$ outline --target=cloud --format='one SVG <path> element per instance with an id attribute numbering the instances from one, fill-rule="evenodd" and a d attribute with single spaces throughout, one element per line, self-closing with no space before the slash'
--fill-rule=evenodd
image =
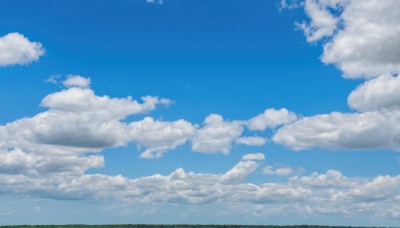
<path id="1" fill-rule="evenodd" d="M 45 51 L 41 43 L 37 42 L 32 42 L 27 39 L 24 35 L 17 33 L 10 33 L 6 35 L 1 37 L 0 38 L 0 66 L 6 66 L 19 64 L 20 65 L 24 65 L 28 64 L 32 62 L 38 61 L 41 56 L 44 55 Z"/>
<path id="2" fill-rule="evenodd" d="M 357 87 L 348 97 L 348 104 L 355 112 L 346 113 L 334 112 L 327 114 L 322 114 L 301 118 L 294 122 L 285 125 L 276 132 L 272 139 L 275 143 L 282 144 L 292 149 L 297 150 L 316 148 L 361 150 L 370 149 L 383 149 L 400 150 L 399 139 L 400 127 L 398 123 L 400 116 L 400 110 L 399 106 L 400 96 L 399 90 L 400 82 L 397 75 L 400 69 L 400 59 L 399 44 L 400 26 L 397 22 L 400 18 L 400 14 L 397 9 L 400 5 L 399 1 L 390 0 L 385 2 L 373 0 L 358 1 L 354 0 L 307 0 L 297 6 L 303 6 L 310 21 L 301 23 L 300 27 L 304 30 L 307 39 L 310 43 L 321 39 L 325 48 L 321 58 L 324 63 L 336 65 L 347 78 L 363 78 L 367 80 Z"/>
<path id="3" fill-rule="evenodd" d="M 63 85 L 68 88 L 75 87 L 83 88 L 87 88 L 89 87 L 91 82 L 90 78 L 83 77 L 79 75 L 67 75 L 67 78 L 64 82 L 63 80 Z"/>
<path id="4" fill-rule="evenodd" d="M 353 91 L 351 93 L 348 98 L 348 102 L 349 106 L 357 111 L 361 112 L 374 111 L 378 111 L 383 109 L 394 110 L 400 110 L 400 78 L 396 76 L 386 75 L 382 75 L 382 76 L 369 80 L 359 86 Z"/>
<path id="5" fill-rule="evenodd" d="M 167 122 L 157 121 L 150 117 L 146 117 L 143 121 L 137 121 L 129 124 L 130 130 L 130 138 L 134 141 L 139 145 L 147 148 L 140 156 L 143 158 L 158 158 L 162 156 L 166 151 L 175 149 L 177 146 L 182 145 L 188 140 L 192 137 L 195 132 L 196 128 L 190 122 L 183 120 L 179 120 L 171 122 Z"/>
<path id="6" fill-rule="evenodd" d="M 226 121 L 219 115 L 215 114 L 211 114 L 204 120 L 204 126 L 198 130 L 192 139 L 192 150 L 194 151 L 208 153 L 219 153 L 228 154 L 231 148 L 232 142 L 236 141 L 239 138 L 243 131 L 243 121 Z"/>
<path id="7" fill-rule="evenodd" d="M 291 112 L 284 108 L 277 110 L 272 108 L 264 110 L 264 113 L 257 115 L 257 116 L 250 119 L 248 121 L 247 127 L 251 130 L 253 131 L 258 130 L 262 131 L 266 129 L 267 128 L 271 128 L 273 129 L 280 125 L 286 124 L 294 121 L 298 118 L 297 117 L 295 113 Z"/>
<path id="8" fill-rule="evenodd" d="M 400 7 L 400 2 L 396 0 L 381 1 L 373 0 L 358 1 L 356 0 L 306 0 L 304 3 L 304 9 L 310 20 L 307 22 L 302 22 L 299 27 L 303 30 L 309 42 L 313 42 L 325 38 L 324 43 L 324 52 L 320 60 L 327 64 L 334 64 L 343 72 L 345 77 L 352 78 L 369 78 L 378 76 L 384 74 L 395 74 L 400 72 L 400 52 L 399 48 L 400 42 L 400 24 L 396 22 L 400 21 L 400 14 L 397 9 Z"/>
<path id="9" fill-rule="evenodd" d="M 398 137 L 400 126 L 398 121 L 400 117 L 400 112 L 381 111 L 383 112 L 349 113 L 343 113 L 335 112 L 328 114 L 317 115 L 303 118 L 292 124 L 280 128 L 272 138 L 275 143 L 282 144 L 296 150 L 308 149 L 315 147 L 334 149 L 388 149 L 399 150 L 400 148 Z"/>
<path id="10" fill-rule="evenodd" d="M 47 83 L 51 83 L 57 85 L 59 84 L 59 79 L 60 81 L 61 75 L 59 74 L 55 75 L 52 75 L 43 82 Z"/>
<path id="11" fill-rule="evenodd" d="M 55 113 L 65 112 L 71 115 L 76 114 L 85 115 L 96 118 L 96 120 L 109 120 L 114 119 L 118 120 L 134 114 L 143 114 L 154 110 L 157 105 L 167 105 L 171 104 L 171 100 L 150 96 L 145 96 L 140 99 L 144 102 L 140 103 L 136 100 L 132 100 L 132 97 L 122 98 L 111 98 L 107 96 L 96 96 L 93 90 L 84 88 L 73 87 L 71 88 L 47 95 L 41 102 L 41 106 L 48 108 Z"/>
<path id="12" fill-rule="evenodd" d="M 67 89 L 47 95 L 41 102 L 41 106 L 49 108 L 49 110 L 29 118 L 25 118 L 0 126 L 0 150 L 1 164 L 5 172 L 15 172 L 37 174 L 56 172 L 70 172 L 81 173 L 90 168 L 98 168 L 103 166 L 104 162 L 102 157 L 85 154 L 91 152 L 97 152 L 107 148 L 122 146 L 133 143 L 145 148 L 147 153 L 157 152 L 159 157 L 163 153 L 185 143 L 196 129 L 189 122 L 182 120 L 170 122 L 156 121 L 150 118 L 128 123 L 122 122 L 126 117 L 136 114 L 147 113 L 155 109 L 157 105 L 169 105 L 171 100 L 149 96 L 142 97 L 143 102 L 138 102 L 130 97 L 124 98 L 111 98 L 107 96 L 98 96 L 89 88 L 72 87 Z"/>
<path id="13" fill-rule="evenodd" d="M 323 38 L 332 36 L 337 28 L 339 22 L 339 18 L 338 18 L 327 9 L 330 8 L 337 9 L 339 1 L 328 1 L 310 0 L 306 0 L 304 4 L 304 8 L 306 13 L 310 19 L 309 23 L 304 22 L 300 23 L 297 23 L 297 26 L 304 31 L 308 42 L 313 42 L 319 40 Z M 282 5 L 284 9 L 286 5 L 286 1 L 283 1 Z"/>
<path id="14" fill-rule="evenodd" d="M 103 166 L 104 160 L 100 157 L 87 155 L 88 153 L 99 152 L 106 148 L 112 148 L 134 144 L 142 151 L 140 158 L 159 158 L 169 150 L 173 150 L 190 140 L 195 151 L 212 153 L 217 152 L 228 153 L 232 143 L 236 142 L 242 134 L 244 121 L 224 121 L 221 116 L 213 114 L 206 118 L 204 126 L 199 129 L 197 125 L 182 119 L 174 121 L 167 121 L 157 120 L 151 117 L 145 117 L 141 120 L 126 122 L 126 118 L 132 115 L 149 113 L 160 105 L 168 106 L 173 102 L 168 99 L 151 96 L 144 96 L 140 102 L 129 97 L 123 98 L 111 98 L 107 96 L 98 96 L 92 89 L 88 88 L 90 80 L 81 76 L 68 76 L 63 83 L 69 88 L 47 95 L 41 102 L 41 106 L 49 109 L 32 117 L 23 118 L 7 124 L 0 126 L 0 157 L 4 159 L 0 162 L 7 171 L 35 174 L 40 175 L 47 172 L 60 172 L 60 171 L 81 173 L 90 168 L 98 168 Z M 257 145 L 264 143 L 264 139 L 256 137 L 244 137 L 238 141 L 250 145 Z M 48 163 L 52 160 L 61 163 L 65 162 L 66 166 L 61 164 L 54 166 Z M 26 162 L 30 164 L 27 170 L 25 166 Z M 72 171 L 65 167 L 70 167 Z"/>
<path id="15" fill-rule="evenodd" d="M 292 168 L 288 167 L 279 167 L 277 168 L 271 165 L 269 165 L 264 167 L 262 172 L 265 174 L 271 175 L 288 176 L 293 174 L 294 172 L 294 170 Z"/>
<path id="16" fill-rule="evenodd" d="M 164 2 L 164 0 L 157 0 L 159 1 L 155 0 L 146 0 L 146 2 L 152 4 L 156 4 L 156 3 L 160 5 L 162 5 Z"/>
<path id="17" fill-rule="evenodd" d="M 265 160 L 265 155 L 262 153 L 256 153 L 254 154 L 247 154 L 242 157 L 242 160 L 246 161 L 247 160 Z"/>
<path id="18" fill-rule="evenodd" d="M 250 146 L 261 146 L 266 144 L 267 141 L 268 140 L 262 137 L 254 136 L 249 136 L 247 137 L 241 137 L 236 140 L 237 145 L 238 144 L 242 144 Z"/>
<path id="19" fill-rule="evenodd" d="M 7 151 L 0 150 L 0 154 L 11 153 L 9 158 L 1 157 L 0 184 L 0 195 L 9 196 L 27 196 L 36 198 L 94 200 L 117 200 L 122 203 L 152 203 L 217 205 L 226 207 L 229 213 L 236 213 L 254 216 L 270 216 L 274 214 L 289 215 L 320 215 L 333 214 L 351 216 L 369 216 L 384 218 L 399 218 L 398 209 L 400 180 L 400 176 L 379 176 L 372 178 L 347 177 L 335 170 L 329 170 L 322 174 L 314 172 L 309 176 L 296 176 L 289 178 L 287 182 L 268 182 L 257 184 L 246 183 L 246 178 L 254 172 L 259 165 L 257 161 L 264 159 L 261 153 L 244 155 L 243 159 L 226 172 L 221 174 L 200 173 L 188 172 L 179 167 L 168 175 L 158 174 L 136 178 L 128 178 L 120 175 L 112 176 L 101 174 L 86 174 L 81 170 L 73 172 L 75 164 L 65 159 L 60 163 L 55 156 L 48 159 L 47 169 L 54 172 L 31 172 L 39 169 L 43 162 L 39 158 L 40 154 L 31 153 L 29 156 L 17 154 L 23 152 L 18 149 Z M 275 173 L 283 175 L 288 173 L 281 168 L 277 168 Z M 26 170 L 12 172 L 12 166 Z M 87 170 L 91 165 L 86 165 Z"/>

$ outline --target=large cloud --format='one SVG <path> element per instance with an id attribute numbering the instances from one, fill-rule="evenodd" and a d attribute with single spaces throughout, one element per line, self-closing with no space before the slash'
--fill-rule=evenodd
<path id="1" fill-rule="evenodd" d="M 359 86 L 353 91 L 351 93 L 348 98 L 348 103 L 350 107 L 356 110 L 361 112 L 372 111 L 378 111 L 383 109 L 394 110 L 400 110 L 400 78 L 389 75 L 382 75 L 381 77 L 375 78 L 364 83 Z"/>
<path id="2" fill-rule="evenodd" d="M 400 112 L 395 112 L 383 111 L 381 112 L 353 113 L 343 113 L 335 112 L 328 114 L 317 115 L 310 117 L 306 117 L 292 124 L 283 127 L 277 131 L 273 138 L 274 142 L 285 145 L 295 150 L 307 149 L 315 147 L 334 149 L 389 149 L 400 150 Z"/>
<path id="3" fill-rule="evenodd" d="M 339 69 L 343 71 L 345 77 L 355 78 L 360 77 L 369 78 L 378 76 L 382 74 L 391 74 L 400 72 L 400 34 L 400 13 L 398 10 L 400 7 L 400 2 L 396 0 L 388 0 L 384 1 L 376 0 L 304 0 L 304 8 L 310 20 L 306 22 L 301 23 L 300 26 L 304 31 L 308 41 L 313 42 L 325 38 L 324 51 L 321 59 L 324 63 L 331 64 L 335 64 Z"/>
<path id="4" fill-rule="evenodd" d="M 399 10 L 400 2 L 395 0 L 382 1 L 372 0 L 359 1 L 355 0 L 305 0 L 302 4 L 310 20 L 300 24 L 309 42 L 323 40 L 324 50 L 322 57 L 322 62 L 336 64 L 346 77 L 368 79 L 349 94 L 348 105 L 357 112 L 350 113 L 333 112 L 329 114 L 323 114 L 302 118 L 293 123 L 288 124 L 279 129 L 273 137 L 274 142 L 287 146 L 295 150 L 307 149 L 317 147 L 333 149 L 385 149 L 400 150 L 400 127 L 399 123 L 400 113 L 400 83 L 397 75 L 400 71 L 400 54 L 399 50 L 400 40 Z"/>
<path id="5" fill-rule="evenodd" d="M 134 143 L 149 150 L 159 152 L 158 158 L 164 152 L 184 143 L 190 138 L 196 128 L 189 122 L 182 120 L 170 122 L 156 120 L 149 118 L 139 121 L 128 123 L 122 121 L 127 117 L 134 114 L 147 113 L 155 109 L 157 105 L 169 105 L 171 100 L 150 96 L 142 97 L 143 102 L 138 102 L 130 97 L 124 98 L 111 98 L 107 96 L 98 96 L 88 87 L 90 80 L 80 76 L 70 76 L 64 83 L 70 88 L 50 94 L 42 100 L 41 106 L 49 108 L 49 110 L 38 114 L 30 118 L 23 118 L 0 127 L 0 148 L 7 152 L 6 158 L 14 158 L 22 153 L 28 157 L 32 154 L 43 156 L 66 156 L 69 160 L 71 156 L 82 156 L 86 153 L 99 151 L 105 148 L 116 147 Z M 13 151 L 8 148 L 18 148 Z M 59 159 L 52 157 L 48 159 Z"/>
<path id="6" fill-rule="evenodd" d="M 1 37 L 0 38 L 0 66 L 5 66 L 18 64 L 21 65 L 28 64 L 32 62 L 37 61 L 45 52 L 44 48 L 43 48 L 41 43 L 37 42 L 33 42 L 29 41 L 26 37 L 21 34 L 17 33 L 10 33 L 6 35 Z"/>
<path id="7" fill-rule="evenodd" d="M 334 149 L 385 149 L 400 150 L 400 95 L 398 91 L 400 87 L 400 82 L 397 76 L 384 75 L 365 82 L 356 88 L 348 97 L 349 106 L 360 112 L 352 113 L 347 113 L 333 112 L 329 114 L 322 114 L 309 117 L 305 117 L 291 124 L 286 125 L 279 129 L 273 137 L 274 142 L 285 145 L 295 150 L 307 149 L 315 147 Z"/>

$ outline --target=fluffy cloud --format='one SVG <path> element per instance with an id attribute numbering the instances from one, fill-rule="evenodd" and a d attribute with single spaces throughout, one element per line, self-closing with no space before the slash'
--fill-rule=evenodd
<path id="1" fill-rule="evenodd" d="M 68 88 L 72 87 L 76 87 L 85 88 L 89 87 L 89 86 L 91 82 L 90 78 L 83 77 L 79 75 L 68 75 L 66 80 L 64 82 L 63 80 L 63 85 Z M 50 82 L 54 82 L 55 80 L 55 79 L 51 77 L 47 80 L 50 80 Z"/>
<path id="2" fill-rule="evenodd" d="M 86 88 L 91 80 L 78 76 L 69 76 L 64 84 L 72 87 L 46 96 L 41 102 L 41 106 L 49 108 L 49 110 L 38 114 L 30 118 L 23 118 L 0 127 L 0 148 L 3 152 L 2 156 L 8 163 L 3 163 L 4 167 L 11 167 L 9 168 L 19 170 L 20 158 L 29 159 L 34 164 L 42 164 L 35 171 L 48 169 L 46 165 L 51 160 L 81 165 L 81 169 L 88 169 L 87 165 L 93 168 L 101 167 L 102 161 L 98 157 L 86 156 L 86 152 L 97 152 L 105 148 L 116 147 L 134 143 L 146 149 L 146 154 L 157 153 L 157 158 L 164 152 L 184 143 L 192 136 L 195 129 L 189 122 L 182 120 L 171 122 L 156 121 L 151 118 L 129 123 L 121 122 L 127 117 L 134 114 L 146 113 L 155 109 L 157 105 L 169 105 L 172 101 L 150 96 L 142 97 L 143 102 L 138 102 L 130 97 L 124 98 L 111 98 L 107 96 L 96 96 L 93 90 Z"/>
<path id="3" fill-rule="evenodd" d="M 33 153 L 41 156 L 50 155 L 64 155 L 65 159 L 74 160 L 69 156 L 84 156 L 89 152 L 97 152 L 107 148 L 117 147 L 135 143 L 139 148 L 143 148 L 141 158 L 159 158 L 166 152 L 186 143 L 191 140 L 193 150 L 208 153 L 221 152 L 227 154 L 234 142 L 252 146 L 265 144 L 265 139 L 258 137 L 240 137 L 243 131 L 244 121 L 225 121 L 221 116 L 214 114 L 207 117 L 202 128 L 185 120 L 167 121 L 156 120 L 150 117 L 128 123 L 124 121 L 130 115 L 149 113 L 159 105 L 170 105 L 172 100 L 150 96 L 144 96 L 140 102 L 129 97 L 125 98 L 111 98 L 107 96 L 98 96 L 89 88 L 90 79 L 75 75 L 71 75 L 62 83 L 68 88 L 48 95 L 42 100 L 41 106 L 49 109 L 30 118 L 23 118 L 0 127 L 0 149 L 7 151 L 11 148 L 17 148 L 28 157 Z M 19 155 L 16 151 L 7 154 L 7 158 Z M 43 158 L 36 157 L 32 160 Z"/>
<path id="4" fill-rule="evenodd" d="M 22 175 L 0 174 L 0 183 L 2 187 L 0 194 L 4 195 L 8 194 L 63 199 L 117 199 L 131 203 L 177 203 L 227 205 L 231 213 L 238 213 L 256 216 L 270 216 L 274 214 L 322 215 L 331 214 L 351 216 L 360 216 L 392 218 L 397 219 L 399 214 L 394 212 L 398 209 L 398 204 L 400 181 L 400 176 L 379 176 L 372 178 L 352 178 L 344 176 L 338 171 L 329 170 L 325 173 L 313 173 L 309 176 L 296 176 L 289 178 L 287 182 L 254 184 L 244 182 L 245 178 L 257 168 L 258 164 L 254 161 L 240 161 L 232 168 L 223 174 L 215 174 L 187 172 L 180 167 L 167 176 L 158 174 L 132 179 L 121 176 L 110 176 L 99 174 L 87 174 L 75 176 L 65 174 L 45 176 L 28 176 Z M 241 207 L 240 211 L 234 209 Z"/>
<path id="5" fill-rule="evenodd" d="M 43 48 L 41 43 L 37 42 L 33 42 L 29 41 L 26 37 L 21 34 L 17 33 L 10 33 L 6 35 L 1 37 L 0 38 L 0 66 L 5 66 L 18 64 L 20 65 L 24 65 L 38 60 L 40 56 L 42 56 L 45 52 L 44 48 Z"/>
<path id="6" fill-rule="evenodd" d="M 269 166 L 265 166 L 262 171 L 265 174 L 272 175 L 287 176 L 291 175 L 295 172 L 294 171 L 292 168 L 288 167 L 277 167 L 277 168 L 271 165 L 267 165 Z"/>
<path id="7" fill-rule="evenodd" d="M 243 121 L 227 121 L 223 120 L 222 116 L 215 114 L 211 114 L 206 118 L 204 122 L 204 126 L 198 130 L 192 140 L 192 150 L 194 151 L 208 153 L 221 153 L 228 154 L 231 148 L 232 143 L 239 138 L 243 131 Z"/>
<path id="8" fill-rule="evenodd" d="M 85 171 L 91 168 L 101 168 L 104 164 L 104 157 L 94 155 L 88 156 L 50 156 L 24 152 L 19 148 L 11 148 L 9 149 L 0 151 L 0 173 L 4 174 L 8 174 L 34 176 L 54 174 L 79 174 L 83 175 Z"/>
<path id="9" fill-rule="evenodd" d="M 400 72 L 400 52 L 399 48 L 400 42 L 400 24 L 396 22 L 400 21 L 400 12 L 397 10 L 400 6 L 400 2 L 396 0 L 381 1 L 377 0 L 367 0 L 363 1 L 353 0 L 306 0 L 304 3 L 304 9 L 310 19 L 309 22 L 304 22 L 299 25 L 304 31 L 308 41 L 312 42 L 323 38 L 327 38 L 324 44 L 324 52 L 321 59 L 324 63 L 331 64 L 335 64 L 339 69 L 343 71 L 345 77 L 355 78 L 360 77 L 369 78 L 378 76 L 384 74 L 394 74 Z"/>
<path id="10" fill-rule="evenodd" d="M 96 96 L 93 90 L 84 88 L 72 87 L 72 88 L 51 94 L 47 96 L 42 100 L 41 105 L 42 107 L 46 107 L 55 112 L 63 112 L 73 114 L 86 114 L 103 120 L 118 119 L 122 119 L 130 115 L 149 112 L 155 109 L 156 105 L 168 105 L 172 102 L 167 99 L 161 99 L 157 97 L 147 96 L 142 97 L 143 103 L 139 103 L 138 101 L 132 99 L 132 97 L 122 98 L 110 98 L 107 96 Z"/>
<path id="11" fill-rule="evenodd" d="M 273 142 L 285 145 L 295 150 L 307 149 L 315 147 L 334 149 L 375 149 L 382 148 L 399 150 L 400 146 L 399 142 L 400 128 L 399 122 L 400 118 L 400 112 L 381 111 L 383 112 L 349 113 L 343 113 L 335 112 L 327 114 L 316 115 L 311 117 L 306 117 L 292 124 L 283 127 L 277 131 L 273 138 Z"/>
<path id="12" fill-rule="evenodd" d="M 184 120 L 180 120 L 172 122 L 153 121 L 155 120 L 150 117 L 146 117 L 144 120 L 135 122 L 129 124 L 130 128 L 130 138 L 138 144 L 147 148 L 141 155 L 142 158 L 160 158 L 165 151 L 174 149 L 178 146 L 183 144 L 189 139 L 190 139 L 195 132 L 196 128 L 190 123 Z"/>
<path id="13" fill-rule="evenodd" d="M 309 42 L 323 39 L 324 52 L 321 58 L 323 62 L 337 65 L 346 77 L 356 78 L 360 77 L 368 80 L 357 87 L 348 97 L 348 105 L 357 112 L 351 113 L 333 112 L 329 114 L 323 114 L 302 118 L 293 123 L 288 124 L 279 129 L 273 137 L 273 141 L 296 150 L 318 147 L 333 149 L 386 149 L 399 150 L 400 125 L 398 124 L 400 116 L 400 95 L 399 91 L 400 81 L 397 76 L 400 69 L 400 59 L 399 44 L 400 26 L 398 22 L 400 18 L 400 14 L 397 9 L 400 5 L 400 1 L 390 0 L 385 2 L 374 0 L 357 1 L 353 0 L 305 0 L 302 4 L 310 20 L 299 25 L 304 31 Z"/>
<path id="14" fill-rule="evenodd" d="M 247 154 L 242 157 L 242 160 L 246 161 L 247 160 L 263 160 L 265 159 L 265 155 L 262 153 L 257 153 L 253 154 Z"/>
<path id="15" fill-rule="evenodd" d="M 297 117 L 295 113 L 291 112 L 284 108 L 277 110 L 272 108 L 264 110 L 264 113 L 258 115 L 254 117 L 249 120 L 247 125 L 249 129 L 250 130 L 254 131 L 255 130 L 264 130 L 267 128 L 271 128 L 273 129 L 280 125 L 286 124 L 294 121 L 298 118 Z"/>
<path id="16" fill-rule="evenodd" d="M 309 23 L 304 22 L 300 23 L 297 23 L 297 26 L 303 30 L 307 38 L 307 42 L 313 42 L 321 39 L 328 36 L 328 37 L 332 36 L 337 28 L 339 22 L 339 18 L 332 14 L 328 9 L 329 8 L 337 9 L 339 3 L 344 1 L 332 1 L 306 0 L 304 4 L 304 8 L 306 13 L 310 19 Z M 282 7 L 286 8 L 288 5 L 286 1 L 282 1 Z"/>
<path id="17" fill-rule="evenodd" d="M 237 145 L 238 144 L 242 144 L 250 146 L 261 146 L 266 144 L 267 140 L 265 138 L 256 136 L 250 136 L 246 137 L 241 137 L 236 140 Z"/>
<path id="18" fill-rule="evenodd" d="M 348 98 L 348 103 L 350 107 L 356 110 L 361 112 L 372 111 L 378 111 L 382 109 L 396 110 L 400 110 L 400 78 L 396 76 L 386 75 L 382 75 L 382 76 L 375 78 L 364 83 L 359 86 L 353 91 L 351 93 Z"/>

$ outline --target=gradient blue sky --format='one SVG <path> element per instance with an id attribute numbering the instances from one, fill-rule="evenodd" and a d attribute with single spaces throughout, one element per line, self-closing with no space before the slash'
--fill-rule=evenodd
<path id="1" fill-rule="evenodd" d="M 367 43 L 357 49 L 351 42 L 367 33 L 353 34 L 355 25 L 347 9 L 366 16 L 366 21 L 388 31 L 400 31 L 398 25 L 388 25 L 394 17 L 383 17 L 382 22 L 375 22 L 361 2 L 347 0 L 333 1 L 292 1 L 286 4 L 276 0 L 171 0 L 148 2 L 144 0 L 97 1 L 3 0 L 0 4 L 0 38 L 14 32 L 22 35 L 31 42 L 40 42 L 46 52 L 37 59 L 0 65 L 0 138 L 0 167 L 0 184 L 0 224 L 141 223 L 314 224 L 345 225 L 399 225 L 400 182 L 399 173 L 399 146 L 396 142 L 398 121 L 396 105 L 400 103 L 400 96 L 396 92 L 400 60 L 396 38 L 382 36 L 375 42 Z M 182 118 L 195 129 L 177 146 L 164 151 L 160 158 L 151 159 L 141 158 L 140 154 L 149 146 L 135 138 L 126 139 L 122 144 L 89 148 L 84 146 L 50 142 L 46 133 L 35 131 L 41 127 L 59 128 L 58 124 L 45 120 L 13 128 L 22 117 L 28 119 L 56 108 L 40 104 L 48 94 L 64 93 L 71 89 L 93 91 L 98 96 L 139 99 L 147 95 L 170 99 L 173 104 L 160 106 L 142 113 L 131 113 L 118 120 L 127 126 L 148 117 L 167 124 Z M 170 197 L 162 188 L 146 187 L 154 196 L 120 197 L 130 190 L 134 191 L 145 187 L 128 184 L 102 192 L 99 181 L 84 180 L 66 191 L 58 178 L 72 180 L 101 174 L 107 189 L 107 180 L 121 174 L 128 181 L 154 182 L 143 178 L 158 174 L 166 177 L 179 168 L 194 172 L 201 180 L 183 179 L 184 185 L 196 193 L 199 180 L 210 192 L 225 192 L 211 199 L 200 199 L 194 203 L 183 189 L 172 190 L 182 197 Z M 40 149 L 47 145 L 79 151 L 79 155 L 65 155 L 68 163 L 70 157 L 96 156 L 105 158 L 102 166 L 90 166 L 81 173 L 47 173 L 28 162 L 45 157 L 49 166 L 59 166 L 59 156 Z M 222 115 L 227 124 L 242 128 L 238 136 L 232 136 L 227 144 L 228 149 L 193 149 L 195 139 L 206 126 L 203 122 L 211 114 Z M 260 130 L 251 130 L 250 121 L 270 108 L 288 110 L 296 117 Z M 241 163 L 254 167 L 243 178 L 228 183 L 224 178 L 200 177 L 207 174 L 224 175 Z M 339 130 L 331 126 L 331 119 L 312 122 L 319 115 L 333 113 L 355 115 L 354 119 L 339 117 L 333 123 Z M 359 61 L 357 53 L 379 43 L 392 43 L 393 48 L 373 50 Z M 255 137 L 266 139 L 264 145 L 245 145 L 237 143 L 238 137 Z M 55 121 L 82 126 L 79 115 L 70 120 L 59 109 Z M 69 78 L 90 78 L 90 85 L 62 85 Z M 379 50 L 393 50 L 383 68 L 373 57 L 385 55 Z M 372 87 L 386 80 L 393 80 L 384 85 L 396 87 L 385 94 Z M 265 159 L 241 159 L 245 154 L 264 153 Z M 399 15 L 383 7 L 376 7 L 375 14 Z M 395 1 L 364 1 L 369 4 L 400 5 Z M 73 137 L 73 130 L 57 131 L 63 138 Z M 365 97 L 360 85 L 371 85 L 370 95 Z M 265 189 L 253 194 L 247 188 L 250 184 Z M 353 90 L 362 95 L 352 102 L 348 97 Z M 18 147 L 28 159 L 12 156 Z M 27 179 L 17 184 L 6 181 L 22 176 Z M 352 52 L 354 57 L 341 58 L 341 52 Z M 22 138 L 22 131 L 30 131 L 32 137 Z M 234 202 L 236 193 L 247 200 Z M 339 37 L 351 44 L 339 46 Z M 391 137 L 395 140 L 386 143 L 379 139 Z M 30 189 L 30 181 L 42 186 Z M 170 186 L 183 184 L 168 179 Z M 357 63 L 356 70 L 345 66 Z M 97 187 L 88 189 L 83 187 L 92 184 Z M 330 175 L 328 170 L 335 170 L 335 175 Z M 201 146 L 212 142 L 200 141 Z M 364 99 L 373 106 L 366 107 Z M 24 147 L 37 148 L 33 152 Z M 364 119 L 364 114 L 374 117 Z M 219 181 L 221 185 L 209 186 Z M 46 82 L 52 77 L 54 83 Z"/>

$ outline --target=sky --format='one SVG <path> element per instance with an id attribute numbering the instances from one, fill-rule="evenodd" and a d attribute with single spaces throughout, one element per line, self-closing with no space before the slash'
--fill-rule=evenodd
<path id="1" fill-rule="evenodd" d="M 394 0 L 246 0 L 86 0 L 82 1 L 52 0 L 1 0 L 0 6 L 0 132 L 0 225 L 27 224 L 230 224 L 287 225 L 302 224 L 373 226 L 400 226 L 400 79 L 398 75 L 400 71 L 400 1 Z"/>

